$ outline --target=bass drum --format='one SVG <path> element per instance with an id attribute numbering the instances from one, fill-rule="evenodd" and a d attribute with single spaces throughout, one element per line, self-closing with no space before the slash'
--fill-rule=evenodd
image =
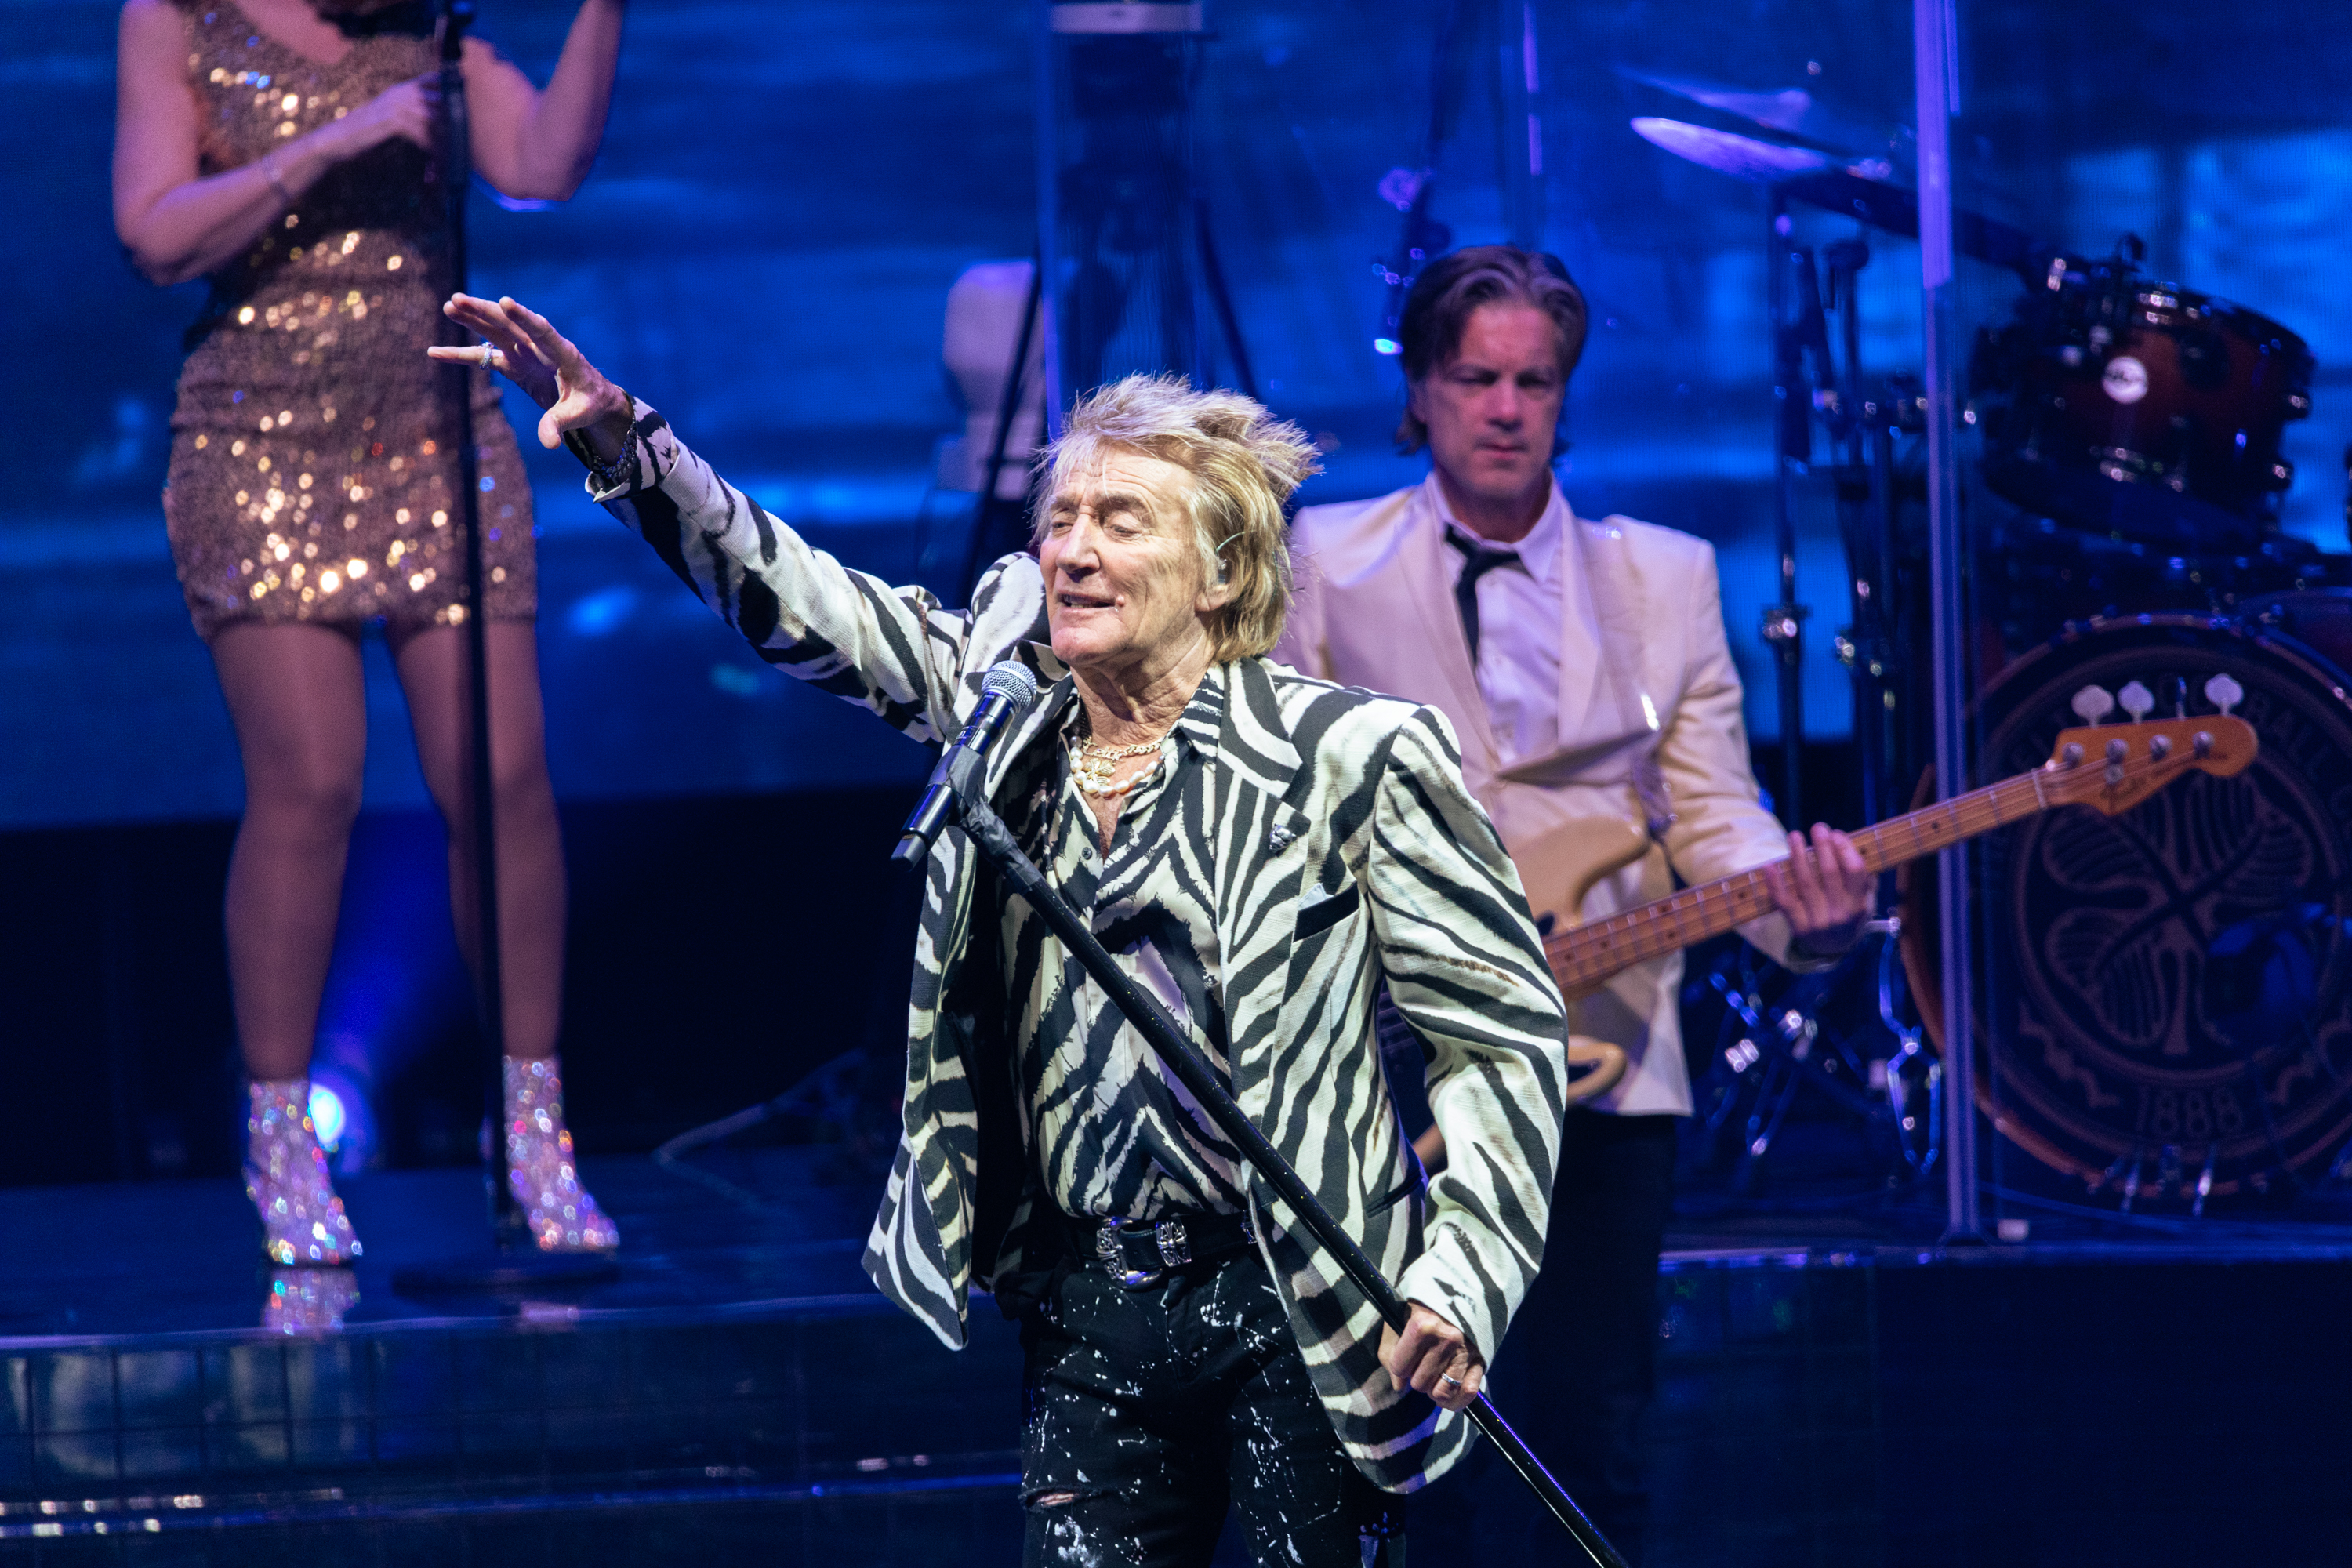
<path id="1" fill-rule="evenodd" d="M 2352 1131 L 2352 594 L 2335 590 L 2273 595 L 2232 619 L 2147 615 L 2080 625 L 2004 669 L 1979 700 L 1980 782 L 2029 771 L 2051 757 L 2059 731 L 2077 725 L 2075 694 L 2095 686 L 2133 706 L 2152 695 L 2157 717 L 2214 711 L 2207 682 L 2225 675 L 2243 690 L 2234 708 L 2259 736 L 2258 759 L 2234 778 L 2190 773 L 2136 809 L 2112 818 L 2078 805 L 2038 816 L 1980 840 L 1973 866 L 1980 984 L 1976 999 L 1977 1103 L 2000 1133 L 2043 1163 L 2100 1190 L 2195 1203 L 2206 1195 L 2269 1192 L 2319 1167 Z M 1903 956 L 1932 1038 L 1944 1049 L 1934 861 L 1906 879 Z"/>

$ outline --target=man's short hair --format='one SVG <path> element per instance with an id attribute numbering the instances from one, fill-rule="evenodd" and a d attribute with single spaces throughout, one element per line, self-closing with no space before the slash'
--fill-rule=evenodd
<path id="1" fill-rule="evenodd" d="M 1558 333 L 1559 369 L 1564 381 L 1574 371 L 1587 339 L 1588 315 L 1585 299 L 1558 258 L 1506 245 L 1465 247 L 1428 264 L 1418 277 L 1407 299 L 1399 331 L 1402 369 L 1409 384 L 1415 385 L 1455 359 L 1471 316 L 1482 306 L 1497 302 L 1524 304 L 1549 315 Z M 1394 437 L 1401 455 L 1417 451 L 1427 443 L 1427 429 L 1408 405 Z"/>
<path id="2" fill-rule="evenodd" d="M 1186 469 L 1193 479 L 1191 513 L 1205 584 L 1231 584 L 1233 595 L 1210 620 L 1213 660 L 1223 662 L 1265 654 L 1279 641 L 1292 586 L 1284 507 L 1298 485 L 1319 468 L 1316 447 L 1306 433 L 1241 394 L 1223 390 L 1195 391 L 1183 376 L 1135 374 L 1089 392 L 1070 410 L 1062 435 L 1044 451 L 1038 464 L 1049 499 L 1073 469 L 1093 459 L 1104 448 L 1123 449 L 1167 461 Z M 1041 506 L 1034 537 L 1042 542 L 1051 511 Z"/>

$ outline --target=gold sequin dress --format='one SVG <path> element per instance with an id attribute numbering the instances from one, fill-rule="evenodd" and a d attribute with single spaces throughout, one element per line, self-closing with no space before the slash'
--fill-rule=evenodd
<path id="1" fill-rule="evenodd" d="M 232 622 L 385 623 L 401 630 L 463 621 L 465 565 L 455 424 L 444 372 L 423 353 L 443 329 L 439 306 L 449 291 L 446 220 L 432 159 L 411 142 L 395 140 L 331 170 L 238 260 L 215 274 L 179 382 L 164 508 L 173 551 L 197 631 L 207 639 Z M 424 13 L 358 38 L 343 59 L 324 65 L 272 39 L 226 0 L 194 0 L 185 8 L 189 85 L 198 105 L 203 173 L 236 168 L 366 103 L 383 90 L 438 68 Z M 488 371 L 472 371 L 488 613 L 495 619 L 530 619 L 536 608 L 530 500 L 520 453 Z"/>

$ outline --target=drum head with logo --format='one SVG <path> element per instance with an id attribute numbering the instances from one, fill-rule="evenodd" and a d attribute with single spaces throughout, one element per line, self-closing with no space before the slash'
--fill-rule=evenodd
<path id="1" fill-rule="evenodd" d="M 2073 699 L 2089 686 L 2158 717 L 2214 712 L 2207 685 L 2221 676 L 2242 690 L 2234 710 L 2254 726 L 2262 750 L 2246 772 L 2227 779 L 2192 773 L 2131 811 L 2111 818 L 2081 805 L 2039 815 L 1979 840 L 1973 887 L 1981 985 L 1977 1010 L 1979 1106 L 2005 1136 L 2048 1164 L 2099 1189 L 2177 1197 L 2271 1190 L 2321 1163 L 2352 1131 L 2352 700 L 2339 660 L 2285 634 L 2293 616 L 2274 610 L 2264 623 L 2154 616 L 2089 623 L 2005 669 L 1978 704 L 1984 749 L 1978 783 L 2024 773 L 2048 761 L 2060 731 L 2079 724 Z M 1904 952 L 1933 1033 L 1940 1031 L 1940 980 L 1931 862 L 1907 889 Z M 2343 626 L 2318 594 L 2277 600 L 2313 600 L 2308 624 Z"/>

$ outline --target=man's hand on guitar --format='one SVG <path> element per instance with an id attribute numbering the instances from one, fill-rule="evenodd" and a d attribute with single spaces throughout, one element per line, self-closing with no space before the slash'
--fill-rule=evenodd
<path id="1" fill-rule="evenodd" d="M 1874 877 L 1849 836 L 1817 823 L 1810 844 L 1801 833 L 1789 834 L 1790 859 L 1763 868 L 1763 875 L 1777 906 L 1789 919 L 1798 952 L 1811 958 L 1830 958 L 1843 953 L 1853 944 L 1872 910 Z"/>

